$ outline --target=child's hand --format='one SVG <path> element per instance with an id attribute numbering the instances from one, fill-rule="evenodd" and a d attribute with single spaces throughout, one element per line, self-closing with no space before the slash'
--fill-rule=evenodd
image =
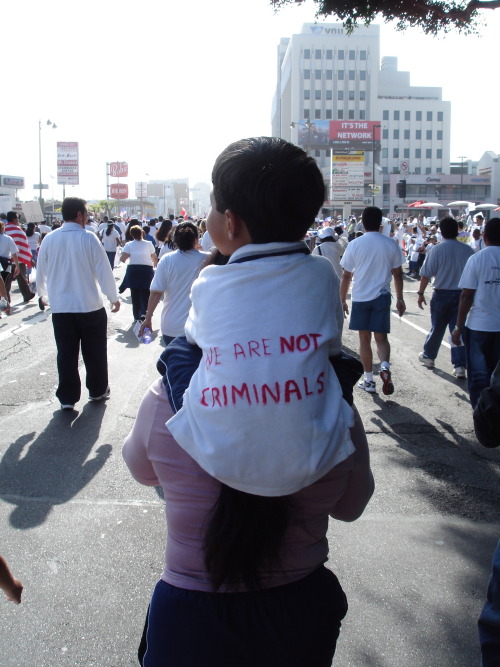
<path id="1" fill-rule="evenodd" d="M 14 578 L 12 585 L 7 586 L 4 591 L 7 597 L 7 600 L 15 603 L 16 604 L 21 604 L 21 597 L 23 589 L 22 583 L 18 580 Z"/>

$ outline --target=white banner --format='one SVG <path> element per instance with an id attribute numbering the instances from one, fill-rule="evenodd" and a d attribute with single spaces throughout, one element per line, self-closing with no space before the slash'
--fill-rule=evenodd
<path id="1" fill-rule="evenodd" d="M 79 155 L 78 142 L 57 142 L 57 183 L 64 185 L 79 185 Z"/>

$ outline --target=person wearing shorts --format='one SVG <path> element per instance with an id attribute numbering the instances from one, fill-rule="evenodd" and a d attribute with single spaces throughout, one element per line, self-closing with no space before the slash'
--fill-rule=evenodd
<path id="1" fill-rule="evenodd" d="M 401 317 L 406 309 L 403 296 L 402 264 L 404 260 L 400 247 L 394 239 L 381 234 L 382 212 L 379 208 L 370 206 L 363 211 L 362 220 L 366 234 L 350 242 L 340 263 L 344 270 L 341 283 L 340 294 L 345 318 L 349 312 L 347 296 L 351 282 L 354 276 L 352 293 L 350 329 L 359 331 L 361 361 L 364 369 L 364 376 L 357 386 L 370 393 L 376 393 L 376 387 L 373 375 L 373 356 L 371 346 L 372 332 L 377 348 L 377 352 L 381 363 L 380 376 L 383 383 L 382 392 L 389 396 L 394 390 L 390 367 L 390 343 L 389 345 L 391 297 L 390 284 L 393 276 L 397 295 L 396 308 Z"/>

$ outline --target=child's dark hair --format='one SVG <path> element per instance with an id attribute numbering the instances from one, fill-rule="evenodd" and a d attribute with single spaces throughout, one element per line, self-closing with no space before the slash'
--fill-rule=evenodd
<path id="1" fill-rule="evenodd" d="M 325 199 L 325 189 L 323 177 L 315 160 L 307 155 L 302 149 L 282 139 L 271 137 L 256 137 L 238 141 L 229 145 L 217 158 L 212 172 L 213 194 L 217 210 L 221 213 L 229 209 L 238 215 L 244 222 L 254 243 L 267 243 L 277 241 L 297 241 L 302 239 L 312 224 Z"/>
<path id="2" fill-rule="evenodd" d="M 177 225 L 174 230 L 173 240 L 179 250 L 184 251 L 193 249 L 198 239 L 198 229 L 192 222 L 184 222 Z"/>

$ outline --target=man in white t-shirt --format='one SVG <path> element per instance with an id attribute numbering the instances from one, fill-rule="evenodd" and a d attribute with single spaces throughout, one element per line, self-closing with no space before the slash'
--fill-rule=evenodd
<path id="1" fill-rule="evenodd" d="M 402 253 L 397 243 L 391 238 L 380 233 L 382 221 L 382 212 L 378 207 L 370 206 L 363 211 L 362 220 L 365 230 L 364 235 L 350 242 L 340 263 L 344 270 L 341 283 L 340 294 L 345 317 L 349 312 L 347 296 L 354 273 L 351 307 L 350 329 L 359 331 L 360 355 L 364 370 L 364 376 L 358 386 L 371 394 L 377 392 L 373 376 L 373 358 L 371 346 L 371 336 L 373 332 L 381 365 L 380 376 L 383 383 L 383 393 L 388 395 L 394 392 L 390 368 L 390 345 L 388 339 L 390 328 L 390 312 L 391 300 L 390 283 L 393 276 L 397 295 L 396 308 L 401 317 L 406 309 L 403 298 Z"/>
<path id="2" fill-rule="evenodd" d="M 468 389 L 472 407 L 476 407 L 481 391 L 490 385 L 490 378 L 500 358 L 500 218 L 493 218 L 485 224 L 484 235 L 485 248 L 472 255 L 466 263 L 459 284 L 462 289 L 457 318 L 457 323 L 452 334 L 452 339 L 455 345 L 460 344 L 460 339 L 463 332 L 467 362 Z"/>

